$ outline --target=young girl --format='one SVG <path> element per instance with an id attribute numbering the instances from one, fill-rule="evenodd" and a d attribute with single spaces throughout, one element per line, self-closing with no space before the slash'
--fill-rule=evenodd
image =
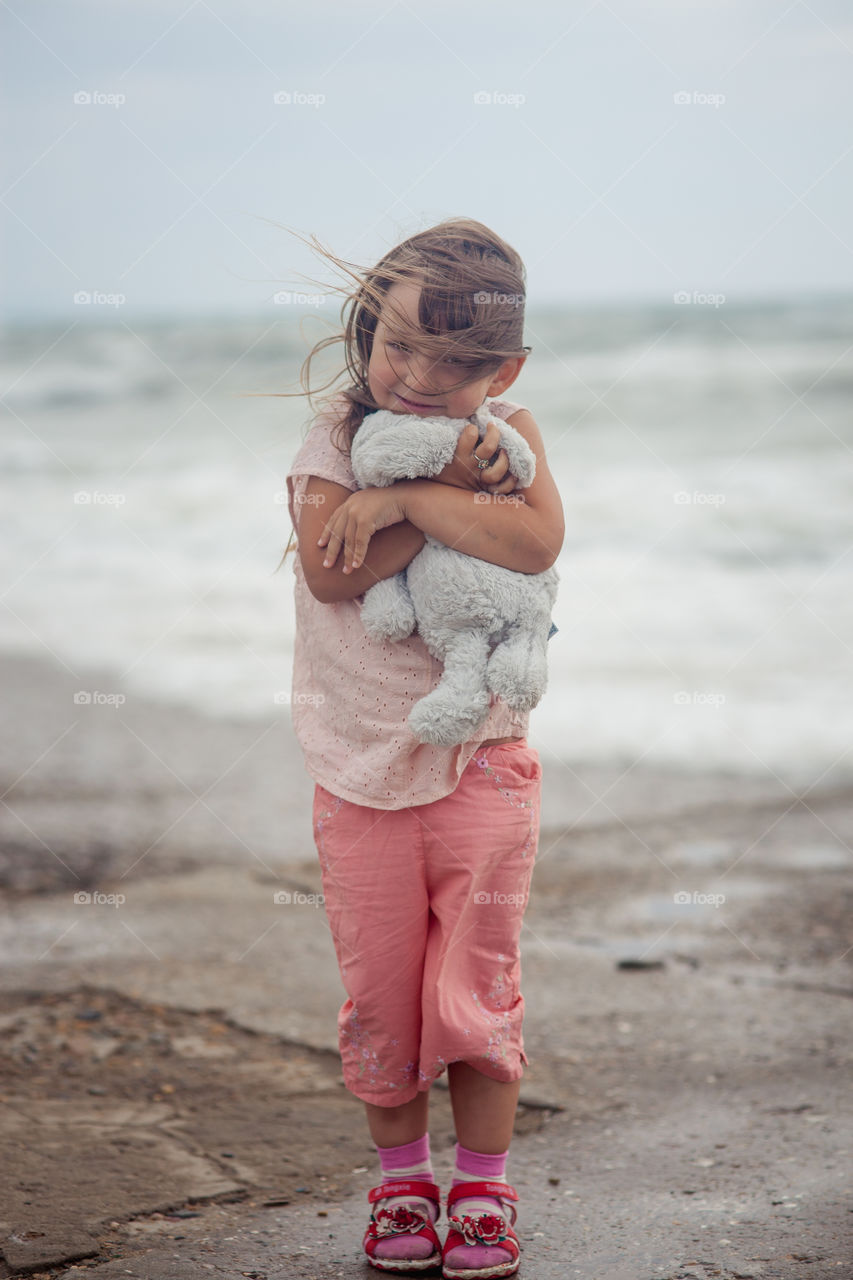
<path id="1" fill-rule="evenodd" d="M 513 1227 L 517 1195 L 504 1173 L 524 1062 L 518 940 L 536 851 L 541 771 L 536 753 L 525 743 L 526 720 L 496 698 L 478 738 L 449 749 L 419 743 L 406 727 L 411 705 L 437 685 L 441 670 L 417 635 L 396 643 L 370 639 L 360 622 L 361 597 L 370 585 L 403 570 L 430 535 L 476 558 L 532 574 L 554 563 L 563 538 L 562 508 L 535 421 L 527 410 L 503 398 L 523 366 L 524 267 L 518 255 L 492 231 L 473 220 L 453 219 L 409 238 L 356 280 L 343 308 L 344 332 L 312 351 L 342 340 L 349 385 L 326 403 L 287 475 L 290 511 L 297 537 L 293 722 L 315 787 L 314 826 L 328 916 L 347 998 L 338 1017 L 339 1041 L 346 1087 L 363 1102 L 381 1166 L 363 1249 L 378 1270 L 418 1274 L 441 1264 L 444 1277 L 488 1279 L 516 1274 L 519 1249 Z M 350 464 L 351 440 L 371 410 L 467 419 L 485 402 L 492 418 L 508 421 L 526 438 L 538 458 L 535 481 L 518 495 L 493 421 L 481 440 L 473 423 L 462 432 L 454 459 L 437 477 L 358 491 Z M 447 1069 L 457 1138 L 455 1176 L 447 1200 L 450 1229 L 443 1248 L 436 1233 L 440 1192 L 433 1180 L 427 1128 L 429 1086 Z"/>

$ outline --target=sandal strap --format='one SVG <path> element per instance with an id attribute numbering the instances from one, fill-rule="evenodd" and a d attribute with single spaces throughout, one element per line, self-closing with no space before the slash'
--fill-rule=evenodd
<path id="1" fill-rule="evenodd" d="M 519 1197 L 517 1192 L 511 1185 L 501 1182 L 494 1182 L 480 1181 L 460 1183 L 449 1191 L 447 1197 L 447 1205 L 448 1211 L 458 1199 L 476 1199 L 484 1196 L 509 1201 L 517 1201 Z M 512 1212 L 515 1218 L 514 1207 Z"/>
<path id="2" fill-rule="evenodd" d="M 496 1219 L 502 1223 L 506 1238 L 515 1239 L 513 1227 L 518 1217 L 514 1202 L 519 1198 L 515 1189 L 505 1183 L 483 1182 L 460 1183 L 448 1193 L 447 1204 L 448 1223 L 452 1233 L 458 1233 L 467 1240 L 469 1234 L 479 1235 L 480 1219 Z M 478 1200 L 482 1202 L 464 1213 L 460 1217 L 452 1208 L 459 1200 Z M 500 1210 L 482 1203 L 483 1197 L 499 1201 Z M 490 1234 L 496 1224 L 492 1221 L 489 1225 Z"/>
<path id="3" fill-rule="evenodd" d="M 389 1180 L 372 1189 L 368 1194 L 371 1210 L 370 1220 L 363 1241 L 363 1247 L 372 1264 L 388 1270 L 420 1270 L 437 1265 L 441 1256 L 441 1246 L 427 1201 L 435 1204 L 436 1221 L 440 1213 L 440 1195 L 438 1186 L 434 1183 L 418 1180 L 402 1179 L 397 1181 Z M 426 1259 L 377 1259 L 375 1252 L 381 1240 L 390 1237 L 406 1236 L 428 1240 L 433 1253 Z"/>
<path id="4" fill-rule="evenodd" d="M 406 1179 L 398 1181 L 387 1181 L 368 1191 L 368 1200 L 371 1205 L 379 1200 L 397 1196 L 415 1196 L 431 1200 L 440 1203 L 440 1188 L 433 1182 Z"/>

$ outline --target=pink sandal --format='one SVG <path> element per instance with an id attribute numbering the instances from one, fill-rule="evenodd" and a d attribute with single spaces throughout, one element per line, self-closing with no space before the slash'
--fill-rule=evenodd
<path id="1" fill-rule="evenodd" d="M 364 1237 L 363 1247 L 371 1266 L 381 1270 L 407 1274 L 424 1272 L 441 1264 L 441 1245 L 428 1210 L 420 1201 L 425 1200 L 434 1202 L 436 1209 L 436 1221 L 440 1212 L 440 1195 L 438 1186 L 434 1183 L 410 1180 L 384 1182 L 367 1193 L 372 1208 L 370 1221 Z M 415 1247 L 415 1256 L 402 1257 L 377 1256 L 375 1250 L 381 1241 L 397 1238 L 410 1234 L 412 1241 L 424 1242 Z M 424 1244 L 431 1246 L 427 1251 Z M 384 1204 L 391 1199 L 391 1205 Z"/>
<path id="2" fill-rule="evenodd" d="M 519 1264 L 519 1243 L 513 1229 L 517 1215 L 513 1202 L 518 1200 L 517 1191 L 507 1184 L 482 1181 L 462 1183 L 451 1189 L 447 1198 L 448 1219 L 450 1227 L 443 1251 L 443 1280 L 499 1280 L 516 1274 Z M 487 1246 L 498 1247 L 510 1255 L 505 1261 L 483 1265 L 475 1263 L 469 1267 L 448 1263 L 447 1258 L 452 1250 L 467 1246 Z M 460 1217 L 452 1212 L 452 1206 L 460 1199 L 474 1199 L 484 1197 L 498 1199 L 504 1212 L 494 1209 L 472 1214 L 465 1212 Z"/>

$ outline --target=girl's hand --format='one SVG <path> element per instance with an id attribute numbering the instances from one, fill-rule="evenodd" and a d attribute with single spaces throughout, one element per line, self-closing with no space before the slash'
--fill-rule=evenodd
<path id="1" fill-rule="evenodd" d="M 373 487 L 354 493 L 339 506 L 325 525 L 317 545 L 327 547 L 323 567 L 332 568 L 343 550 L 342 572 L 346 574 L 362 565 L 372 534 L 381 529 L 407 519 L 404 503 L 405 481 L 387 487 Z"/>
<path id="2" fill-rule="evenodd" d="M 500 448 L 500 439 L 498 426 L 490 420 L 483 439 L 479 440 L 477 426 L 470 422 L 460 434 L 453 460 L 432 478 L 453 486 L 477 491 L 482 490 L 495 494 L 508 494 L 517 487 L 517 480 L 510 472 L 506 452 Z M 488 467 L 480 468 L 477 464 L 477 458 L 492 460 Z"/>

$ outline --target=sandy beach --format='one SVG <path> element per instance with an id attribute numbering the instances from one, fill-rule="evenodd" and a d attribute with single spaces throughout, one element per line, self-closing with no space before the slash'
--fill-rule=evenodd
<path id="1" fill-rule="evenodd" d="M 372 1184 L 374 1155 L 357 1105 L 343 1089 L 335 1049 L 335 1016 L 342 994 L 319 893 L 310 826 L 310 789 L 284 706 L 257 723 L 220 720 L 132 696 L 108 672 L 74 671 L 30 657 L 3 660 L 0 1028 L 3 1093 L 0 1247 L 7 1276 L 180 1276 L 330 1277 L 368 1274 L 358 1255 L 366 1189 Z M 778 778 L 652 770 L 573 767 L 544 750 L 545 796 L 540 851 L 524 935 L 527 1071 L 509 1173 L 521 1194 L 522 1276 L 589 1280 L 853 1276 L 853 1235 L 845 1192 L 849 1174 L 850 940 L 851 785 L 834 774 L 803 791 Z M 435 1088 L 432 1134 L 440 1177 L 447 1182 L 453 1137 L 446 1090 Z"/>

